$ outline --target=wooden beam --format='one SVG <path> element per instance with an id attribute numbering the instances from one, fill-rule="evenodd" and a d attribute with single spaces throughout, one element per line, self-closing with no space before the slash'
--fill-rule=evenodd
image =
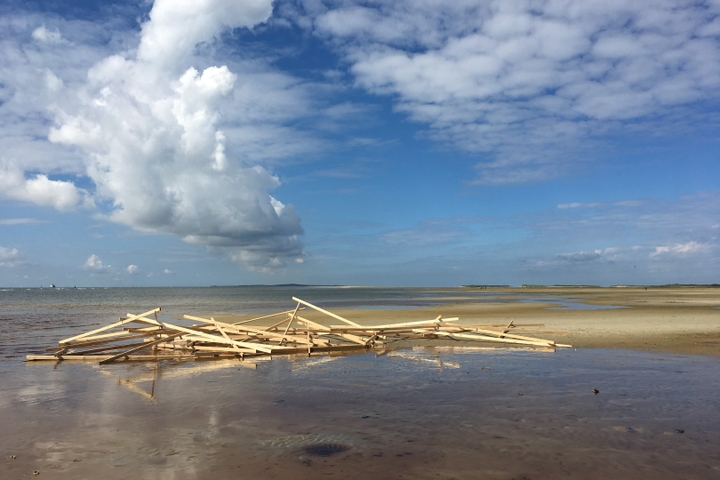
<path id="1" fill-rule="evenodd" d="M 186 318 L 198 321 L 212 323 L 219 329 L 223 329 L 231 332 L 233 331 L 240 334 L 245 334 L 245 332 L 249 332 L 251 336 L 262 336 L 276 338 L 287 338 L 287 336 L 276 332 L 269 332 L 261 328 L 251 327 L 246 325 L 240 326 L 215 321 L 214 319 L 204 319 L 200 317 L 195 317 L 185 316 Z"/>
<path id="2" fill-rule="evenodd" d="M 365 325 L 358 327 L 360 328 L 370 330 L 378 330 L 392 328 L 402 328 L 406 327 L 429 326 L 442 325 L 443 323 L 447 323 L 459 321 L 459 317 L 453 317 L 444 319 L 440 316 L 433 320 L 429 320 L 417 321 L 398 323 L 378 325 Z M 336 325 L 331 325 L 331 328 L 342 328 L 342 326 Z"/>
<path id="3" fill-rule="evenodd" d="M 296 317 L 298 311 L 300 307 L 300 303 L 298 303 L 289 318 L 288 323 L 283 333 L 283 338 L 280 339 L 280 344 L 282 344 L 285 339 L 285 334 L 286 336 L 291 325 L 294 321 Z"/>
<path id="4" fill-rule="evenodd" d="M 360 325 L 356 323 L 346 319 L 340 316 L 321 308 L 316 306 L 296 297 L 292 297 L 292 300 L 302 304 L 308 307 L 325 314 L 341 321 L 344 323 L 357 327 L 360 327 Z"/>
<path id="5" fill-rule="evenodd" d="M 321 324 L 316 323 L 305 318 L 298 316 L 296 316 L 299 322 L 303 323 L 318 330 L 328 332 L 331 330 L 330 328 Z"/>
<path id="6" fill-rule="evenodd" d="M 207 338 L 217 343 L 236 344 L 241 347 L 257 350 L 266 353 L 273 353 L 272 349 L 260 344 L 233 340 L 228 340 L 220 336 L 207 333 L 201 331 L 179 326 L 174 324 L 166 323 L 166 328 L 173 330 L 183 331 L 189 333 L 202 337 Z"/>
<path id="7" fill-rule="evenodd" d="M 122 357 L 126 357 L 130 354 L 143 349 L 149 347 L 170 341 L 171 340 L 185 334 L 182 332 L 170 335 L 167 337 L 153 341 L 154 342 L 148 342 L 143 345 L 135 347 L 117 354 L 99 362 L 100 366 L 109 363 L 110 363 Z"/>
<path id="8" fill-rule="evenodd" d="M 220 323 L 216 321 L 211 316 L 210 320 L 217 328 L 218 330 L 224 338 L 232 342 L 232 346 L 236 351 L 240 352 L 240 347 L 236 344 L 234 342 L 227 334 L 224 330 L 220 325 Z"/>
<path id="9" fill-rule="evenodd" d="M 500 338 L 481 335 L 473 335 L 462 333 L 453 333 L 442 331 L 437 331 L 433 334 L 440 336 L 445 336 L 451 338 L 472 340 L 479 341 L 483 341 L 529 345 L 549 347 L 553 346 L 550 342 L 544 341 L 544 342 L 520 340 L 505 338 Z"/>
<path id="10" fill-rule="evenodd" d="M 107 355 L 64 355 L 60 357 L 56 357 L 51 355 L 26 355 L 26 362 L 43 361 L 91 361 L 96 362 L 108 358 Z M 149 361 L 172 360 L 180 359 L 183 360 L 195 358 L 191 355 L 156 355 L 130 355 L 122 361 Z"/>
<path id="11" fill-rule="evenodd" d="M 293 310 L 287 310 L 289 311 L 280 312 L 262 316 L 246 320 L 231 323 L 234 325 L 238 325 L 252 322 L 258 320 L 269 318 L 282 315 L 288 314 L 293 312 Z M 300 308 L 303 309 L 305 308 Z"/>
<path id="12" fill-rule="evenodd" d="M 492 335 L 497 336 L 500 338 L 505 338 L 521 340 L 540 342 L 545 342 L 551 344 L 556 343 L 552 340 L 540 339 L 541 338 L 523 336 L 501 332 L 489 330 L 481 329 L 476 327 L 470 326 L 453 326 L 468 331 L 473 331 L 481 333 L 484 335 Z"/>
<path id="13" fill-rule="evenodd" d="M 136 319 L 134 318 L 128 318 L 106 326 L 72 337 L 59 341 L 60 344 L 67 343 L 110 329 L 133 321 Z M 137 317 L 140 317 L 159 312 L 161 309 L 159 306 L 158 308 L 151 310 L 140 315 Z"/>

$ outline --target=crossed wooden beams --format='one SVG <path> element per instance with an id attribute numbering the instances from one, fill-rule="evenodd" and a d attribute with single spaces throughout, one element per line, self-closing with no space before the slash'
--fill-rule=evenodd
<path id="1" fill-rule="evenodd" d="M 52 355 L 27 355 L 27 361 L 62 360 L 98 361 L 102 365 L 114 362 L 131 360 L 144 361 L 233 358 L 252 361 L 254 357 L 273 355 L 362 350 L 383 345 L 388 338 L 441 338 L 526 345 L 542 347 L 571 347 L 553 341 L 508 333 L 514 326 L 512 321 L 502 331 L 490 330 L 485 326 L 458 325 L 459 318 L 444 318 L 440 316 L 432 320 L 372 325 L 361 325 L 296 297 L 291 297 L 297 304 L 294 309 L 231 323 L 221 322 L 212 318 L 184 315 L 181 320 L 195 322 L 189 325 L 180 325 L 158 319 L 159 307 L 140 314 L 128 314 L 112 324 L 59 341 L 58 346 L 46 349 Z M 325 325 L 298 315 L 307 307 L 343 324 Z M 256 322 L 282 316 L 281 320 L 268 326 Z"/>

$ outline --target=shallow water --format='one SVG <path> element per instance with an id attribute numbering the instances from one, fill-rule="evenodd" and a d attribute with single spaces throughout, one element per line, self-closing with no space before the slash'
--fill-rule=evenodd
<path id="1" fill-rule="evenodd" d="M 150 364 L 26 364 L 4 362 L 0 390 L 0 415 L 4 434 L 0 439 L 0 478 L 24 478 L 37 469 L 43 478 L 168 479 L 241 478 L 266 479 L 365 478 L 461 479 L 626 478 L 717 478 L 720 474 L 719 359 L 600 350 L 546 352 L 450 347 L 390 351 L 379 357 L 372 353 L 348 356 L 282 357 L 258 363 L 257 371 L 241 367 L 233 361 Z"/>
<path id="2" fill-rule="evenodd" d="M 558 307 L 551 307 L 547 310 L 601 310 L 616 309 L 631 308 L 625 306 L 588 304 L 580 302 L 574 299 L 559 297 L 537 297 L 533 298 L 521 298 L 516 301 L 523 302 L 544 303 L 558 305 Z"/>

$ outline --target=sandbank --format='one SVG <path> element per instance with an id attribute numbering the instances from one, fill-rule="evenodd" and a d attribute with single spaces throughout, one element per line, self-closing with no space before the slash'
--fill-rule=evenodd
<path id="1" fill-rule="evenodd" d="M 434 306 L 417 308 L 384 310 L 376 308 L 332 309 L 336 313 L 363 325 L 429 319 L 442 315 L 446 317 L 460 317 L 460 324 L 506 325 L 512 320 L 517 326 L 512 332 L 522 332 L 572 345 L 576 348 L 598 348 L 623 349 L 681 354 L 720 356 L 720 288 L 703 287 L 624 287 L 537 287 L 533 288 L 488 288 L 482 290 L 484 296 L 481 302 L 474 297 L 481 290 L 474 288 L 437 289 L 445 292 Z M 327 317 L 307 310 L 303 315 L 312 320 L 326 321 Z M 226 321 L 235 321 L 250 317 L 219 315 Z M 403 342 L 407 345 L 428 344 L 423 339 Z M 433 344 L 455 343 L 437 340 Z M 543 324 L 530 326 L 526 324 Z"/>

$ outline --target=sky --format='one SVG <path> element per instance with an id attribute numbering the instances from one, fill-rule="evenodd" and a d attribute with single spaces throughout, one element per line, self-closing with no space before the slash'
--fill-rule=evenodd
<path id="1" fill-rule="evenodd" d="M 0 287 L 79 286 L 194 286 L 292 283 L 397 286 L 453 286 L 467 284 L 623 284 L 720 283 L 720 1 L 518 0 L 158 0 L 65 2 L 0 0 Z"/>

